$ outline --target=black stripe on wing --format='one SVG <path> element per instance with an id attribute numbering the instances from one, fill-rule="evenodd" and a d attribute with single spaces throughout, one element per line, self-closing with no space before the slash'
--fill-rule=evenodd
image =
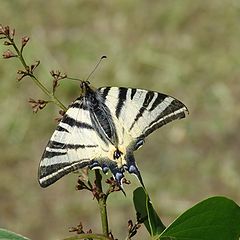
<path id="1" fill-rule="evenodd" d="M 149 110 L 150 112 L 154 110 L 157 106 L 163 102 L 166 97 L 169 97 L 167 95 L 160 93 L 155 92 L 156 95 L 157 93 L 157 97 L 152 104 L 151 108 Z"/>
<path id="2" fill-rule="evenodd" d="M 96 101 L 94 105 L 91 106 L 90 115 L 93 125 L 93 127 L 102 138 L 102 131 L 107 135 L 110 140 L 112 136 L 113 135 L 111 125 L 110 125 L 112 121 L 110 113 L 109 113 L 107 108 L 102 104 L 97 101 Z"/>
<path id="3" fill-rule="evenodd" d="M 87 148 L 94 148 L 99 146 L 97 145 L 92 145 L 76 144 L 69 144 L 56 141 L 50 141 L 48 145 L 49 148 L 54 149 L 72 149 Z"/>
<path id="4" fill-rule="evenodd" d="M 88 108 L 87 104 L 83 104 L 85 103 L 80 99 L 78 99 L 72 103 L 69 107 L 70 108 L 76 108 L 86 110 L 88 110 Z"/>
<path id="5" fill-rule="evenodd" d="M 43 158 L 52 158 L 58 156 L 66 155 L 67 153 L 67 151 L 61 152 L 63 151 L 51 151 L 45 150 L 44 155 L 43 153 Z"/>
<path id="6" fill-rule="evenodd" d="M 100 90 L 104 89 L 103 90 L 101 94 L 103 102 L 105 102 L 105 100 L 109 92 L 111 87 L 107 87 L 98 89 L 98 90 L 102 89 Z"/>
<path id="7" fill-rule="evenodd" d="M 116 107 L 116 111 L 115 113 L 117 118 L 119 118 L 119 116 L 121 112 L 121 110 L 125 102 L 127 95 L 128 88 L 127 90 L 127 88 L 123 88 L 121 87 L 117 90 L 119 90 L 118 98 L 118 102 Z"/>
<path id="8" fill-rule="evenodd" d="M 56 127 L 57 132 L 58 131 L 63 132 L 68 132 L 69 134 L 69 131 L 65 128 L 59 125 Z"/>
<path id="9" fill-rule="evenodd" d="M 149 135 L 151 133 L 158 128 L 174 120 L 183 118 L 186 116 L 186 112 L 188 112 L 188 111 L 185 105 L 179 101 L 175 99 L 169 104 L 169 106 L 164 109 L 157 117 L 155 120 L 154 120 L 144 129 L 143 134 L 144 135 L 140 137 L 145 137 Z"/>
<path id="10" fill-rule="evenodd" d="M 94 130 L 94 129 L 90 124 L 78 121 L 78 120 L 72 118 L 66 114 L 65 114 L 61 122 L 64 123 L 68 124 L 69 126 L 73 127 L 75 126 L 79 128 L 83 128 L 87 129 Z"/>
<path id="11" fill-rule="evenodd" d="M 113 122 L 112 116 L 109 108 L 104 104 L 110 89 L 108 86 L 107 88 L 103 88 L 96 92 L 91 96 L 92 100 L 90 105 L 89 103 L 89 109 L 91 121 L 93 125 L 93 127 L 102 140 L 108 145 L 109 141 L 113 144 L 117 144 L 118 142 L 118 138 L 116 132 L 115 126 Z"/>
<path id="12" fill-rule="evenodd" d="M 131 126 L 129 130 L 131 130 L 137 122 L 139 119 L 147 109 L 155 94 L 154 92 L 150 91 L 146 93 L 145 98 L 143 102 L 143 104 L 135 118 L 134 121 Z"/>
<path id="13" fill-rule="evenodd" d="M 131 90 L 131 97 L 130 95 L 131 100 L 133 100 L 135 93 L 136 95 L 137 89 L 128 89 Z"/>
<path id="14" fill-rule="evenodd" d="M 52 184 L 65 175 L 69 173 L 77 170 L 81 168 L 85 167 L 91 163 L 90 159 L 89 161 L 82 161 L 70 163 L 61 163 L 44 166 L 40 166 L 39 169 L 39 178 L 38 176 L 40 186 L 42 187 L 46 187 Z"/>

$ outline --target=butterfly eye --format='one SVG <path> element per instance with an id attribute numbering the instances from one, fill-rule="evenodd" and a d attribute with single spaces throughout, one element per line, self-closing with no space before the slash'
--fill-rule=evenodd
<path id="1" fill-rule="evenodd" d="M 122 154 L 118 149 L 114 151 L 113 157 L 114 159 L 118 159 L 121 155 Z"/>
<path id="2" fill-rule="evenodd" d="M 135 145 L 135 150 L 137 150 L 142 147 L 143 143 L 144 145 L 144 141 L 145 140 L 141 139 L 137 141 Z"/>

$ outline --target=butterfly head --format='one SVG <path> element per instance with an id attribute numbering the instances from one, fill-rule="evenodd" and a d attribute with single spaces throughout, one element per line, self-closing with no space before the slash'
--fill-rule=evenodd
<path id="1" fill-rule="evenodd" d="M 80 83 L 80 87 L 82 90 L 82 96 L 85 96 L 88 91 L 89 93 L 90 87 L 90 82 L 88 81 L 83 81 Z"/>

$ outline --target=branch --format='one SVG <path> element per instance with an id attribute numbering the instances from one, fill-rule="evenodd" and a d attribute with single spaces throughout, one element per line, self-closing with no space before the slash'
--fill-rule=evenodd
<path id="1" fill-rule="evenodd" d="M 79 234 L 79 235 L 63 239 L 64 240 L 71 240 L 86 239 L 90 239 L 105 240 L 112 240 L 112 239 L 104 235 L 100 234 Z"/>
<path id="2" fill-rule="evenodd" d="M 17 74 L 21 74 L 21 77 L 18 79 L 20 80 L 24 77 L 29 76 L 40 89 L 50 98 L 52 102 L 59 106 L 62 110 L 66 111 L 67 109 L 58 98 L 45 87 L 38 79 L 34 74 L 34 71 L 39 64 L 39 60 L 36 64 L 29 66 L 26 62 L 23 55 L 23 50 L 29 40 L 29 37 L 23 37 L 22 40 L 22 44 L 20 49 L 19 49 L 14 40 L 15 32 L 15 30 L 10 30 L 9 26 L 2 27 L 4 26 L 0 25 L 0 35 L 4 35 L 0 38 L 2 39 L 6 39 L 8 40 L 4 42 L 4 45 L 11 46 L 13 47 L 16 53 L 17 54 L 13 54 L 10 50 L 8 50 L 3 54 L 3 58 L 6 59 L 14 57 L 17 57 L 20 61 L 24 68 L 24 70 L 19 70 Z"/>
<path id="3" fill-rule="evenodd" d="M 99 170 L 97 170 L 99 169 L 95 170 L 96 182 L 97 191 L 97 195 L 96 197 L 98 201 L 101 218 L 102 224 L 102 229 L 103 233 L 105 236 L 109 236 L 108 218 L 107 215 L 107 208 L 106 204 L 107 196 L 104 192 L 103 194 L 102 185 L 102 177 Z"/>

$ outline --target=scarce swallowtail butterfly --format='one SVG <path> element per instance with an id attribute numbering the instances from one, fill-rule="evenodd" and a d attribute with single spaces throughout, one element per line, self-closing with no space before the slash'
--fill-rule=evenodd
<path id="1" fill-rule="evenodd" d="M 101 169 L 105 174 L 109 169 L 116 181 L 121 185 L 125 171 L 136 175 L 139 180 L 143 185 L 142 179 L 134 158 L 133 152 L 143 145 L 145 138 L 156 129 L 176 119 L 184 118 L 188 112 L 186 106 L 178 100 L 170 96 L 160 93 L 141 89 L 118 87 L 103 87 L 96 89 L 92 88 L 87 80 L 81 83 L 82 93 L 69 107 L 56 129 L 47 145 L 40 162 L 39 171 L 39 182 L 42 187 L 46 187 L 52 184 L 65 175 L 69 173 L 84 167 L 88 167 L 91 169 Z"/>

